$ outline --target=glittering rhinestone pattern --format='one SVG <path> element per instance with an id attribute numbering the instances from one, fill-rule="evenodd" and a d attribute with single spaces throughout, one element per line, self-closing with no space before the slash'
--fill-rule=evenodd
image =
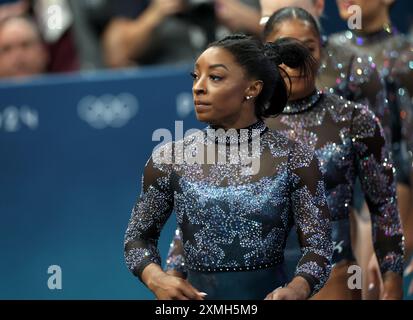
<path id="1" fill-rule="evenodd" d="M 168 261 L 168 268 L 184 271 L 193 270 L 205 272 L 250 271 L 270 267 L 282 262 L 286 240 L 291 227 L 295 223 L 305 246 L 303 256 L 298 266 L 300 271 L 314 282 L 314 293 L 323 286 L 329 275 L 332 251 L 330 216 L 324 192 L 325 188 L 319 163 L 312 150 L 283 136 L 279 133 L 268 129 L 262 121 L 247 129 L 266 128 L 258 131 L 260 140 L 259 156 L 260 166 L 259 172 L 253 175 L 242 173 L 242 164 L 214 164 L 162 163 L 152 157 L 146 165 L 144 173 L 142 192 L 134 206 L 125 237 L 125 258 L 132 272 L 138 275 L 149 262 L 161 259 L 153 246 L 158 240 L 161 229 L 171 212 L 175 211 L 179 228 L 169 252 Z M 213 144 L 217 149 L 222 143 L 229 150 L 226 139 L 217 141 L 204 139 L 205 145 Z M 183 142 L 185 149 L 196 141 L 188 136 Z M 251 144 L 253 133 L 245 140 L 240 139 L 239 144 Z M 166 150 L 174 147 L 174 143 L 160 147 Z M 312 261 L 311 268 L 299 267 Z M 145 254 L 135 254 L 137 248 Z M 199 151 L 207 148 L 194 148 Z M 180 238 L 181 244 L 175 241 Z"/>

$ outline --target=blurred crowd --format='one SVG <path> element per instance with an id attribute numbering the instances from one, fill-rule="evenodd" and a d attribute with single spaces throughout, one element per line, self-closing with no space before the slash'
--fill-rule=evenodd
<path id="1" fill-rule="evenodd" d="M 63 72 L 160 64 L 175 64 L 192 62 L 208 43 L 229 33 L 236 32 L 259 35 L 262 31 L 259 23 L 261 14 L 258 0 L 88 0 L 0 0 L 0 78 L 26 77 L 37 74 Z"/>
<path id="2" fill-rule="evenodd" d="M 82 0 L 0 0 L 0 79 L 22 77 L 39 74 L 101 69 L 150 65 L 190 63 L 212 41 L 223 37 L 229 33 L 239 32 L 259 36 L 262 32 L 261 17 L 267 15 L 260 11 L 260 0 Z M 269 2 L 275 0 L 263 0 Z"/>

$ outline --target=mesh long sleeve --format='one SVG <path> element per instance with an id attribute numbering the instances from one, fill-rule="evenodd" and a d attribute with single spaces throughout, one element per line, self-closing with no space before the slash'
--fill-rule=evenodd
<path id="1" fill-rule="evenodd" d="M 370 210 L 371 214 L 373 233 L 373 243 L 382 273 L 392 271 L 401 274 L 403 265 L 403 236 L 397 204 L 393 165 L 386 147 L 384 135 L 380 122 L 373 112 L 371 112 L 367 107 L 359 105 L 356 109 L 353 116 L 351 133 L 353 138 L 353 145 L 356 151 L 356 161 L 358 173 L 365 195 L 366 201 Z"/>
<path id="2" fill-rule="evenodd" d="M 325 196 L 325 186 L 318 162 L 315 157 L 306 159 L 303 155 L 310 154 L 303 146 L 298 145 L 291 157 L 299 159 L 303 162 L 308 163 L 292 168 L 292 174 L 293 186 L 291 191 L 292 207 L 302 254 L 302 256 L 298 264 L 295 275 L 303 277 L 309 282 L 311 289 L 311 295 L 315 294 L 323 287 L 327 280 L 331 271 L 331 262 L 333 250 L 331 235 L 330 215 Z M 297 160 L 288 162 L 295 164 Z"/>
<path id="3" fill-rule="evenodd" d="M 133 209 L 126 232 L 124 242 L 124 253 L 126 263 L 131 272 L 140 278 L 144 268 L 151 263 L 161 264 L 161 260 L 157 245 L 161 230 L 172 212 L 173 206 L 173 194 L 171 190 L 170 183 L 171 170 L 166 166 L 155 166 L 151 158 L 145 166 L 142 182 L 142 190 Z"/>

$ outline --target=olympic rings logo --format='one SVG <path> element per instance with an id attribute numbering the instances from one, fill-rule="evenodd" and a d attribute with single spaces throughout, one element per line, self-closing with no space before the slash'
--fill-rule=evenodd
<path id="1" fill-rule="evenodd" d="M 106 94 L 102 96 L 98 97 L 90 95 L 83 98 L 80 101 L 77 108 L 79 117 L 86 122 L 92 127 L 96 129 L 103 129 L 109 127 L 116 128 L 120 128 L 126 125 L 137 113 L 139 109 L 139 103 L 134 95 L 127 93 L 122 93 L 118 95 Z"/>

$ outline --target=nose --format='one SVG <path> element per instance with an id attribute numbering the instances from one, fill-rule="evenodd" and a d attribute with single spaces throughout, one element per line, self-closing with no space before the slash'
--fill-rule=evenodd
<path id="1" fill-rule="evenodd" d="M 201 77 L 194 81 L 193 86 L 193 94 L 196 95 L 204 94 L 207 92 L 206 88 L 206 84 L 204 79 L 203 81 L 203 77 Z"/>

